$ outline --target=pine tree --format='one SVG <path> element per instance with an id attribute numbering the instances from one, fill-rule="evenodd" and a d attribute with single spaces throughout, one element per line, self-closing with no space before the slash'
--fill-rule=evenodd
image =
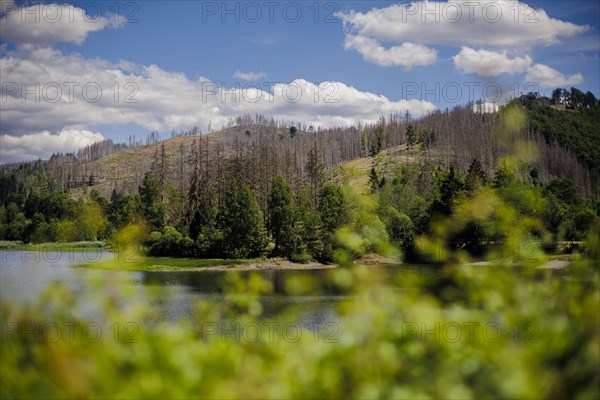
<path id="1" fill-rule="evenodd" d="M 376 151 L 375 155 L 380 153 L 381 151 L 385 146 L 385 131 L 383 126 L 379 125 L 376 129 L 375 131 L 376 137 Z"/>
<path id="2" fill-rule="evenodd" d="M 422 134 L 423 144 L 425 148 L 425 149 L 429 149 L 431 146 L 433 141 L 433 137 L 431 129 L 427 128 L 423 128 L 422 130 Z"/>
<path id="3" fill-rule="evenodd" d="M 275 242 L 274 254 L 282 254 L 289 257 L 293 244 L 294 236 L 295 214 L 294 205 L 291 187 L 282 176 L 273 177 L 271 192 L 269 196 L 268 208 L 269 218 L 269 230 Z"/>
<path id="4" fill-rule="evenodd" d="M 407 126 L 406 134 L 407 140 L 407 144 L 409 149 L 413 147 L 417 142 L 417 133 L 415 128 L 413 124 L 409 123 Z"/>
<path id="5" fill-rule="evenodd" d="M 224 255 L 231 258 L 245 258 L 258 256 L 264 249 L 268 241 L 262 212 L 257 203 L 255 195 L 245 184 L 241 184 L 236 178 L 231 183 L 221 207 L 220 208 L 218 218 L 218 227 L 222 234 L 221 248 Z"/>
<path id="6" fill-rule="evenodd" d="M 515 175 L 511 167 L 505 163 L 501 163 L 497 168 L 495 172 L 494 177 L 493 186 L 496 188 L 501 188 L 506 187 L 515 180 Z"/>
<path id="7" fill-rule="evenodd" d="M 370 189 L 372 193 L 377 193 L 380 187 L 380 180 L 374 166 L 371 169 L 369 176 L 369 183 Z"/>
<path id="8" fill-rule="evenodd" d="M 551 99 L 553 104 L 556 105 L 560 104 L 561 102 L 561 98 L 562 90 L 564 89 L 558 88 L 557 88 L 552 91 L 552 95 Z"/>
<path id="9" fill-rule="evenodd" d="M 150 173 L 146 173 L 143 180 L 142 185 L 139 189 L 142 205 L 142 209 L 146 220 L 154 230 L 161 231 L 164 225 L 164 206 L 160 200 L 160 187 L 158 181 Z"/>
<path id="10" fill-rule="evenodd" d="M 307 253 L 313 258 L 320 258 L 323 252 L 323 230 L 320 215 L 317 209 L 313 206 L 309 191 L 304 187 L 300 192 L 297 199 L 298 219 L 296 229 L 300 237 L 301 242 L 300 247 L 304 246 Z M 296 252 L 301 253 L 303 249 L 297 249 Z"/>
<path id="11" fill-rule="evenodd" d="M 171 161 L 169 156 L 166 151 L 165 142 L 162 142 L 160 148 L 156 148 L 151 168 L 152 173 L 157 181 L 158 182 L 159 192 L 160 201 L 164 204 L 165 199 L 165 195 L 168 183 L 168 179 L 170 174 L 171 165 Z"/>
<path id="12" fill-rule="evenodd" d="M 441 213 L 445 215 L 449 215 L 451 214 L 454 201 L 461 196 L 464 186 L 458 175 L 458 173 L 454 167 L 450 167 L 449 172 L 440 180 L 440 193 L 439 198 L 432 203 L 432 211 Z"/>
<path id="13" fill-rule="evenodd" d="M 416 238 L 415 229 L 413 222 L 406 214 L 400 212 L 392 206 L 388 204 L 381 212 L 384 221 L 390 238 L 394 244 L 402 248 L 405 253 L 411 252 Z"/>
<path id="14" fill-rule="evenodd" d="M 476 187 L 481 185 L 485 183 L 486 179 L 486 175 L 483 169 L 481 162 L 475 157 L 471 162 L 468 171 L 467 177 L 465 183 L 465 188 L 468 193 L 472 193 Z"/>
<path id="15" fill-rule="evenodd" d="M 345 200 L 341 189 L 330 182 L 324 184 L 319 193 L 319 212 L 324 232 L 323 237 L 323 251 L 321 255 L 321 259 L 327 261 L 331 261 L 333 257 L 335 231 L 346 222 L 348 218 Z"/>

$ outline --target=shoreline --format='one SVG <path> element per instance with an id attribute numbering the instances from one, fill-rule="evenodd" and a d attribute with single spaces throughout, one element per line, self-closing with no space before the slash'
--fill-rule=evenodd
<path id="1" fill-rule="evenodd" d="M 269 260 L 264 260 L 266 261 L 253 262 L 245 264 L 240 264 L 228 266 L 226 265 L 220 265 L 205 267 L 200 267 L 185 269 L 180 268 L 174 269 L 161 269 L 156 271 L 167 271 L 182 270 L 200 272 L 206 271 L 209 272 L 232 271 L 260 271 L 283 270 L 314 270 L 335 269 L 339 268 L 339 265 L 333 264 L 325 264 L 314 261 L 306 263 L 295 263 L 288 260 L 275 261 Z"/>
<path id="2" fill-rule="evenodd" d="M 143 256 L 135 254 L 125 254 L 124 260 L 120 262 L 115 258 L 109 257 L 101 261 L 85 264 L 74 264 L 69 267 L 103 270 L 141 272 L 145 271 L 154 272 L 171 272 L 175 271 L 198 272 L 247 271 L 298 270 L 320 270 L 341 268 L 339 264 L 331 263 L 326 264 L 316 261 L 312 261 L 305 263 L 296 263 L 281 257 L 246 259 L 218 259 L 161 257 Z M 83 242 L 27 244 L 11 241 L 0 241 L 0 250 L 9 251 L 104 251 L 117 253 L 104 242 Z M 563 270 L 567 269 L 572 260 L 572 255 L 556 255 L 533 267 L 537 270 Z M 352 264 L 367 267 L 404 264 L 401 261 L 373 254 L 368 254 L 356 260 Z M 466 264 L 473 266 L 486 266 L 493 264 L 488 261 L 475 261 Z"/>
<path id="3" fill-rule="evenodd" d="M 98 241 L 80 242 L 52 242 L 36 244 L 27 244 L 16 241 L 0 241 L 0 250 L 7 251 L 58 251 L 62 252 L 77 251 L 104 251 L 114 253 L 115 257 L 109 257 L 101 261 L 84 264 L 74 264 L 69 267 L 103 270 L 122 271 L 154 271 L 158 272 L 165 271 L 211 272 L 226 271 L 259 271 L 282 270 L 320 270 L 341 268 L 339 264 L 314 261 L 303 263 L 293 262 L 282 257 L 246 259 L 216 259 L 194 258 L 161 257 L 145 256 L 132 253 L 124 254 L 123 261 L 118 261 L 117 252 L 105 242 Z M 355 265 L 372 266 L 390 265 L 402 263 L 399 261 L 374 254 L 370 254 L 354 261 Z"/>
<path id="4" fill-rule="evenodd" d="M 106 259 L 97 263 L 72 265 L 73 268 L 81 268 L 118 271 L 157 272 L 171 272 L 175 271 L 196 272 L 248 271 L 300 270 L 321 270 L 342 268 L 336 263 L 327 264 L 316 261 L 304 263 L 297 263 L 281 258 L 253 259 L 213 259 L 157 257 L 132 258 L 130 263 L 118 262 L 113 259 Z M 355 261 L 355 264 L 370 267 L 399 264 L 399 261 L 380 257 L 367 257 Z"/>
<path id="5" fill-rule="evenodd" d="M 0 250 L 11 251 L 11 250 L 18 251 L 96 251 L 100 250 L 107 251 L 114 251 L 105 241 L 90 241 L 68 242 L 56 242 L 34 243 L 24 243 L 20 241 L 12 241 L 0 240 Z"/>
<path id="6" fill-rule="evenodd" d="M 329 269 L 339 268 L 337 264 L 325 264 L 314 261 L 306 263 L 295 263 L 282 258 L 252 259 L 215 259 L 160 257 L 131 256 L 129 262 L 119 262 L 113 258 L 109 258 L 98 262 L 85 264 L 77 264 L 70 266 L 73 268 L 81 268 L 101 270 L 141 272 L 172 272 L 176 271 L 189 272 L 248 271 L 287 270 L 306 270 Z"/>

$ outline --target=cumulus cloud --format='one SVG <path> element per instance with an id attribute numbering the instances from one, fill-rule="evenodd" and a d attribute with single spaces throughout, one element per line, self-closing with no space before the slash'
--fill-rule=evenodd
<path id="1" fill-rule="evenodd" d="M 437 51 L 422 45 L 411 43 L 403 43 L 398 46 L 393 46 L 387 49 L 374 39 L 359 35 L 347 35 L 344 44 L 345 49 L 353 49 L 362 54 L 365 60 L 381 66 L 403 66 L 410 70 L 413 66 L 428 65 L 434 63 L 437 58 Z"/>
<path id="2" fill-rule="evenodd" d="M 267 75 L 266 73 L 262 71 L 255 73 L 251 72 L 245 73 L 238 70 L 234 73 L 233 77 L 247 81 L 255 81 L 262 78 L 266 77 Z"/>
<path id="3" fill-rule="evenodd" d="M 543 88 L 554 88 L 574 85 L 582 83 L 584 79 L 582 75 L 579 73 L 569 76 L 567 76 L 560 72 L 544 64 L 535 64 L 527 70 L 525 78 L 526 82 L 532 82 Z"/>
<path id="4" fill-rule="evenodd" d="M 461 47 L 461 52 L 453 58 L 458 71 L 490 77 L 505 73 L 512 74 L 526 71 L 532 64 L 530 56 L 509 58 L 505 51 L 474 50 L 468 46 L 518 49 L 527 50 L 537 46 L 546 46 L 560 43 L 561 38 L 568 38 L 590 30 L 589 26 L 576 24 L 549 17 L 545 10 L 516 1 L 481 0 L 475 1 L 415 1 L 408 3 L 396 4 L 381 8 L 374 8 L 367 12 L 348 11 L 335 13 L 343 22 L 345 35 L 344 48 L 358 51 L 366 61 L 383 66 L 403 66 L 407 68 L 436 63 L 437 53 L 433 46 L 448 46 Z M 386 48 L 382 43 L 389 43 Z"/>
<path id="5" fill-rule="evenodd" d="M 434 64 L 438 58 L 435 46 L 459 47 L 461 51 L 453 57 L 455 69 L 462 73 L 473 73 L 487 78 L 505 74 L 513 75 L 527 72 L 526 80 L 537 82 L 541 88 L 581 83 L 584 77 L 579 73 L 568 77 L 542 64 L 535 64 L 527 52 L 534 48 L 560 44 L 562 39 L 569 38 L 591 30 L 589 25 L 580 25 L 550 17 L 544 9 L 516 1 L 481 0 L 474 2 L 469 0 L 429 1 L 425 0 L 396 4 L 363 12 L 354 10 L 338 12 L 334 14 L 342 20 L 345 34 L 344 47 L 359 52 L 365 61 L 382 66 L 403 66 L 407 69 L 416 66 Z M 511 58 L 507 49 L 519 55 Z"/>
<path id="6" fill-rule="evenodd" d="M 15 7 L 7 2 L 3 2 L 2 6 L 4 11 L 0 21 L 0 36 L 3 40 L 18 44 L 50 45 L 59 42 L 69 42 L 82 45 L 88 34 L 109 27 L 119 27 L 125 23 L 125 18 L 119 15 L 101 16 L 89 16 L 85 10 L 72 5 L 51 3 L 47 4 L 37 4 L 26 7 Z"/>
<path id="7" fill-rule="evenodd" d="M 457 70 L 463 73 L 473 73 L 487 77 L 494 77 L 506 73 L 511 75 L 524 72 L 531 66 L 532 60 L 529 56 L 521 57 L 509 58 L 506 51 L 498 52 L 483 50 L 476 50 L 466 46 L 461 48 L 461 51 L 453 57 L 454 64 Z"/>
<path id="8" fill-rule="evenodd" d="M 488 45 L 495 46 L 511 46 L 518 47 L 538 45 L 550 45 L 559 43 L 561 37 L 570 37 L 589 30 L 590 26 L 582 26 L 549 17 L 543 8 L 534 9 L 522 2 L 487 0 L 474 1 L 451 1 L 445 2 L 425 1 L 397 4 L 382 8 L 375 8 L 365 13 L 353 11 L 336 13 L 342 19 L 347 35 L 353 34 L 368 37 L 381 41 L 418 43 L 423 45 L 478 46 Z"/>
<path id="9" fill-rule="evenodd" d="M 224 125 L 232 118 L 246 113 L 253 114 L 257 113 L 322 127 L 343 126 L 377 121 L 381 115 L 409 112 L 418 117 L 436 109 L 432 103 L 417 100 L 393 101 L 383 96 L 359 90 L 340 82 L 323 82 L 319 84 L 300 79 L 270 87 L 251 83 L 235 88 L 223 87 L 204 77 L 193 80 L 181 73 L 166 71 L 155 65 L 143 66 L 121 61 L 115 64 L 98 58 L 90 59 L 74 53 L 64 53 L 60 50 L 29 45 L 23 45 L 12 51 L 6 51 L 0 59 L 0 67 L 3 72 L 0 115 L 2 119 L 0 134 L 12 137 L 23 137 L 40 132 L 86 131 L 97 125 L 115 125 L 134 124 L 150 131 L 168 132 L 172 130 L 188 129 L 195 125 L 204 128 L 210 123 L 214 129 Z M 16 139 L 2 146 L 3 158 L 19 140 L 25 140 L 20 147 L 32 149 L 27 154 L 41 156 L 41 151 L 29 139 Z M 52 134 L 48 140 L 58 140 L 58 136 Z M 61 149 L 60 145 L 51 148 Z"/>
<path id="10" fill-rule="evenodd" d="M 47 159 L 54 153 L 60 153 L 75 152 L 80 148 L 101 141 L 105 139 L 102 134 L 86 130 L 75 130 L 71 129 L 62 131 L 57 134 L 53 134 L 48 131 L 27 134 L 23 136 L 0 135 L 0 142 L 2 146 L 2 150 L 0 154 L 0 163 L 4 163 L 27 160 L 35 160 L 40 158 Z"/>

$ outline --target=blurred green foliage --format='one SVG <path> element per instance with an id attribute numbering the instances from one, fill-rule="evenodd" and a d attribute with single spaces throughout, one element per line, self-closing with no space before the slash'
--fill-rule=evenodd
<path id="1" fill-rule="evenodd" d="M 574 195 L 570 184 L 556 180 L 544 186 L 523 181 L 523 157 L 506 158 L 490 182 L 474 161 L 466 176 L 454 168 L 446 169 L 431 164 L 398 167 L 391 183 L 374 194 L 360 194 L 348 186 L 326 183 L 320 188 L 316 206 L 307 193 L 298 196 L 298 234 L 312 255 L 344 264 L 316 282 L 307 275 L 292 274 L 282 283 L 258 275 L 226 274 L 219 302 L 205 298 L 196 302 L 194 319 L 162 322 L 146 297 L 132 292 L 131 287 L 107 276 L 91 282 L 89 290 L 74 292 L 59 284 L 49 288 L 37 303 L 20 306 L 1 299 L 2 343 L 0 365 L 0 397 L 5 398 L 407 398 L 479 399 L 484 398 L 557 398 L 596 399 L 600 397 L 600 226 L 595 209 Z M 263 219 L 250 189 L 234 182 L 215 226 L 229 241 L 231 256 L 257 253 L 264 237 Z M 309 331 L 284 312 L 274 316 L 265 314 L 264 297 L 284 294 L 292 296 L 318 295 L 322 286 L 344 295 L 327 327 Z M 150 229 L 132 213 L 111 213 L 126 222 L 112 235 L 119 262 L 132 266 L 131 260 Z M 387 269 L 354 265 L 354 259 L 371 252 L 398 258 L 398 248 L 406 255 L 440 264 L 433 275 L 418 267 L 396 276 Z M 561 235 L 562 230 L 586 241 L 582 253 L 573 255 L 566 271 L 535 268 L 546 261 L 544 246 Z M 190 241 L 172 226 L 151 232 L 145 245 L 160 252 L 162 246 L 186 247 Z M 516 109 L 507 109 L 502 133 L 508 142 L 524 120 Z M 2 212 L 10 227 L 21 218 L 12 201 Z M 295 322 L 293 332 L 278 330 L 269 335 L 265 323 L 287 326 Z M 82 218 L 78 220 L 92 230 L 102 230 L 101 220 Z M 79 230 L 72 219 L 61 220 L 61 233 Z M 87 322 L 78 310 L 81 303 L 97 317 Z M 239 328 L 261 329 L 261 335 L 239 336 Z M 525 159 L 536 154 L 527 145 L 517 144 Z M 284 201 L 272 202 L 287 211 L 285 184 L 281 184 Z M 488 261 L 482 265 L 468 263 L 473 255 Z M 240 232 L 255 234 L 256 240 L 247 242 Z M 230 323 L 225 335 L 214 328 Z M 84 206 L 95 216 L 95 205 Z M 241 220 L 236 232 L 231 222 Z M 579 228 L 588 221 L 589 232 Z"/>
<path id="2" fill-rule="evenodd" d="M 562 398 L 591 399 L 600 396 L 600 328 L 599 319 L 600 227 L 596 226 L 589 238 L 588 256 L 573 263 L 565 280 L 528 269 L 514 269 L 500 264 L 487 267 L 447 264 L 434 279 L 417 271 L 394 278 L 383 270 L 360 267 L 333 270 L 324 284 L 337 286 L 348 295 L 338 308 L 339 317 L 323 331 L 303 329 L 286 334 L 280 329 L 268 336 L 264 323 L 262 297 L 274 294 L 273 282 L 257 275 L 246 277 L 232 272 L 223 283 L 224 298 L 218 304 L 205 299 L 197 303 L 194 321 L 158 323 L 147 303 L 114 281 L 98 280 L 89 293 L 72 293 L 59 285 L 48 289 L 38 303 L 21 308 L 2 301 L 2 356 L 0 360 L 0 390 L 2 398 L 429 398 L 459 399 L 500 398 Z M 301 276 L 292 276 L 283 286 L 289 295 L 314 294 L 315 285 Z M 83 300 L 98 312 L 97 323 L 103 333 L 88 329 L 90 323 L 73 312 Z M 260 335 L 236 336 L 234 327 L 263 327 Z M 222 323 L 230 323 L 228 335 L 218 334 L 213 328 Z M 270 321 L 285 326 L 291 318 L 283 314 Z M 58 337 L 49 323 L 63 327 L 62 336 Z M 65 323 L 73 324 L 71 337 L 66 335 Z"/>

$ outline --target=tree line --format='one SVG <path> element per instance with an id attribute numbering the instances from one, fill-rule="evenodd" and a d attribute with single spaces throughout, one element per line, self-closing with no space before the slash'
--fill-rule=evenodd
<path id="1" fill-rule="evenodd" d="M 453 166 L 447 168 L 431 161 L 409 164 L 398 163 L 387 180 L 373 168 L 370 175 L 370 194 L 358 194 L 349 184 L 339 185 L 326 178 L 322 160 L 317 158 L 306 166 L 315 181 L 306 180 L 297 192 L 284 176 L 278 175 L 271 180 L 264 210 L 260 206 L 258 193 L 243 181 L 241 161 L 233 158 L 223 168 L 236 170 L 239 175 L 231 179 L 219 195 L 218 181 L 206 180 L 199 160 L 189 189 L 184 193 L 169 185 L 161 186 L 160 154 L 152 171 L 146 174 L 137 194 L 127 195 L 113 191 L 109 199 L 92 190 L 87 199 L 74 200 L 65 192 L 27 191 L 12 173 L 0 175 L 3 202 L 0 206 L 0 239 L 30 242 L 91 240 L 109 240 L 115 233 L 133 223 L 147 226 L 143 242 L 148 254 L 159 256 L 217 258 L 250 258 L 262 256 L 281 256 L 297 262 L 313 260 L 344 262 L 370 253 L 385 254 L 390 249 L 400 249 L 408 261 L 430 261 L 418 249 L 418 237 L 434 233 L 436 220 L 453 218 L 461 204 L 474 198 L 486 190 L 491 191 L 506 204 L 507 209 L 523 218 L 542 221 L 542 225 L 532 225 L 528 234 L 552 250 L 558 241 L 576 242 L 585 239 L 588 231 L 600 215 L 600 202 L 586 201 L 573 182 L 563 179 L 554 179 L 546 183 L 541 181 L 536 171 L 513 167 L 503 162 L 491 176 L 486 173 L 480 160 L 473 158 L 466 173 Z M 491 227 L 475 220 L 465 224 L 446 224 L 457 227 L 444 237 L 446 247 L 463 250 L 474 256 L 480 256 L 505 239 Z"/>

